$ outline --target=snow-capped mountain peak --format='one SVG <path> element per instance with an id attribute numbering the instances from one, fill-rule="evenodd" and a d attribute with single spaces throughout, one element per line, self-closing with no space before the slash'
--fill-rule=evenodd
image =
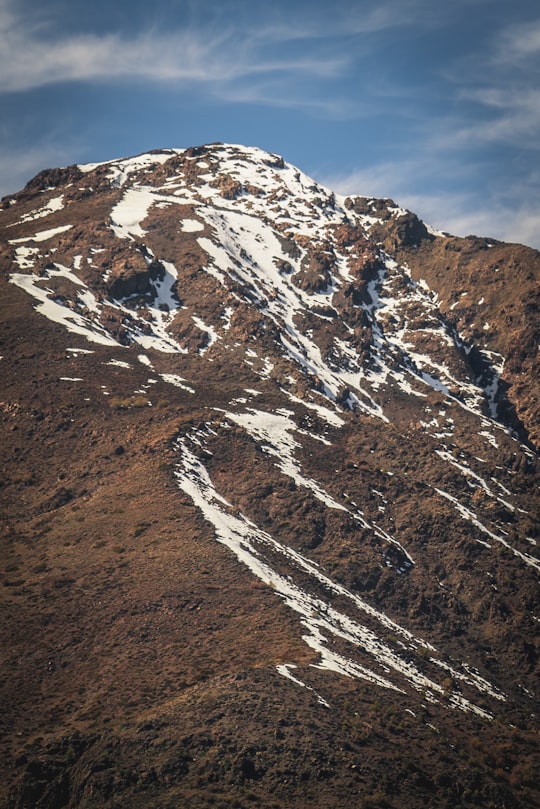
<path id="1" fill-rule="evenodd" d="M 183 543 L 202 543 L 211 568 L 223 548 L 249 578 L 287 618 L 287 631 L 297 645 L 279 644 L 283 628 L 276 623 L 265 676 L 278 678 L 280 687 L 312 694 L 319 710 L 335 709 L 345 680 L 383 694 L 387 704 L 407 703 L 410 717 L 428 709 L 489 724 L 495 718 L 526 723 L 521 691 L 529 693 L 537 659 L 520 669 L 519 689 L 511 677 L 505 621 L 533 648 L 534 600 L 540 569 L 535 521 L 537 402 L 533 365 L 535 325 L 531 282 L 539 257 L 534 251 L 471 237 L 463 241 L 435 231 L 391 200 L 336 195 L 275 154 L 237 145 L 213 144 L 185 149 L 162 149 L 135 157 L 42 172 L 0 210 L 6 288 L 19 307 L 30 305 L 29 335 L 43 330 L 50 355 L 39 374 L 55 374 L 53 358 L 62 357 L 63 371 L 46 382 L 61 402 L 64 390 L 81 434 L 90 420 L 106 425 L 109 418 L 125 417 L 126 440 L 139 447 L 147 430 L 145 454 L 162 453 L 180 503 Z M 231 579 L 220 582 L 230 610 L 236 606 Z M 230 668 L 237 652 L 223 643 L 218 657 Z M 491 638 L 489 661 L 479 637 Z M 158 514 L 151 493 L 145 508 Z M 530 293 L 516 291 L 516 277 Z M 123 442 L 112 459 L 124 458 Z"/>

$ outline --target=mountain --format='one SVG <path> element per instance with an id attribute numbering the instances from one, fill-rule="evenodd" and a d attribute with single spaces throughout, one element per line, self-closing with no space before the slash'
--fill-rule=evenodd
<path id="1" fill-rule="evenodd" d="M 538 466 L 540 389 L 536 367 L 539 252 L 472 235 L 462 240 L 434 230 L 389 199 L 337 196 L 276 155 L 249 147 L 212 144 L 188 149 L 164 149 L 127 159 L 44 171 L 1 204 L 0 219 L 2 419 L 2 696 L 2 804 L 12 809 L 76 807 L 393 807 L 540 807 L 538 772 L 539 575 Z"/>

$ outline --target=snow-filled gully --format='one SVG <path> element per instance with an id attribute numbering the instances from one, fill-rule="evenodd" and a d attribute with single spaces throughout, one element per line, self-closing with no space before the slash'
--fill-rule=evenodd
<path id="1" fill-rule="evenodd" d="M 434 679 L 421 671 L 410 659 L 421 648 L 429 652 L 428 664 L 451 674 L 453 680 L 499 700 L 504 700 L 505 696 L 462 663 L 457 669 L 440 660 L 434 647 L 395 622 L 331 579 L 306 557 L 279 541 L 236 510 L 215 488 L 205 467 L 190 446 L 198 447 L 198 454 L 211 433 L 200 429 L 192 435 L 179 439 L 177 445 L 179 460 L 175 472 L 179 488 L 188 495 L 214 529 L 217 541 L 228 547 L 251 572 L 270 587 L 299 618 L 304 631 L 303 640 L 320 657 L 315 667 L 345 676 L 368 681 L 382 688 L 404 693 L 407 684 L 433 702 L 444 701 L 449 705 L 490 719 L 492 715 L 456 691 L 449 693 Z M 386 635 L 390 631 L 399 638 L 400 654 L 371 629 L 361 623 L 362 613 Z M 350 614 L 332 606 L 332 599 L 339 596 L 346 599 L 350 606 Z M 336 507 L 330 495 L 325 495 L 328 508 Z M 314 591 L 305 585 L 306 575 Z M 371 666 L 365 665 L 365 657 L 372 660 Z"/>

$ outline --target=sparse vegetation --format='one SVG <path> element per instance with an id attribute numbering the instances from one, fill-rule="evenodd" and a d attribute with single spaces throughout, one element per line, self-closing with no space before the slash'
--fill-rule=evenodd
<path id="1" fill-rule="evenodd" d="M 135 394 L 126 397 L 114 396 L 110 397 L 109 402 L 111 409 L 116 410 L 128 410 L 128 409 L 145 407 L 151 404 L 149 399 L 143 394 Z"/>

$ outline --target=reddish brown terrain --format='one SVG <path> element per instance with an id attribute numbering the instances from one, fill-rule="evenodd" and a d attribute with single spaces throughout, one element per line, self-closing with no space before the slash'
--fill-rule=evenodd
<path id="1" fill-rule="evenodd" d="M 539 380 L 536 370 L 539 252 L 523 246 L 436 233 L 390 200 L 336 196 L 278 157 L 253 149 L 216 144 L 185 150 L 166 150 L 110 163 L 44 171 L 0 209 L 1 532 L 0 805 L 10 809 L 234 807 L 343 807 L 523 809 L 540 806 L 538 723 L 540 531 L 538 525 Z"/>

